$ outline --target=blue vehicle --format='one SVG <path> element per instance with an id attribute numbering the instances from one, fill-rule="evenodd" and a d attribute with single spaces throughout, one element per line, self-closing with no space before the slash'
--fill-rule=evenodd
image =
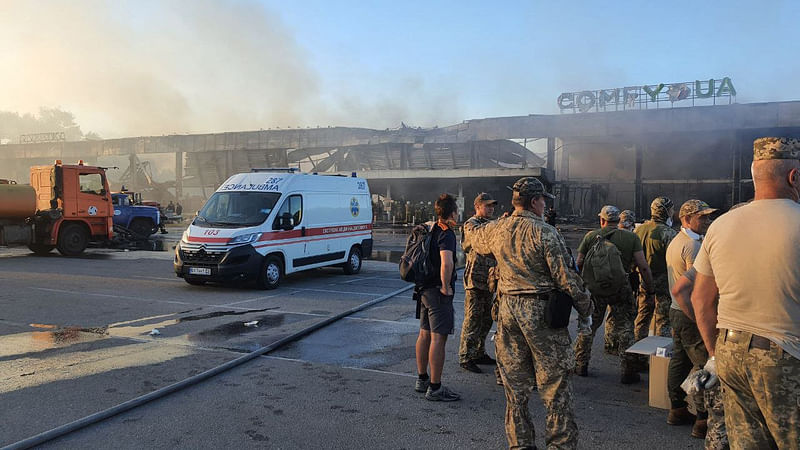
<path id="1" fill-rule="evenodd" d="M 134 195 L 129 192 L 120 192 L 118 193 L 112 193 L 112 199 L 114 210 L 113 223 L 116 228 L 122 228 L 124 231 L 132 233 L 140 238 L 147 238 L 158 230 L 161 217 L 158 208 L 151 206 L 138 205 L 134 203 Z"/>

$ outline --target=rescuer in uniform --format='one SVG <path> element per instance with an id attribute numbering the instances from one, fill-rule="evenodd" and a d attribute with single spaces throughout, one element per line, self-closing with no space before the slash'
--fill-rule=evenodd
<path id="1" fill-rule="evenodd" d="M 574 368 L 574 356 L 567 328 L 550 328 L 545 319 L 545 310 L 556 289 L 569 294 L 579 314 L 579 328 L 584 330 L 591 327 L 592 306 L 590 296 L 578 274 L 570 269 L 570 258 L 564 241 L 555 228 L 545 223 L 542 217 L 545 207 L 545 198 L 553 196 L 546 192 L 541 182 L 534 177 L 523 177 L 514 184 L 512 202 L 514 210 L 511 215 L 489 223 L 475 230 L 471 239 L 472 250 L 482 254 L 493 254 L 497 260 L 499 304 L 496 344 L 498 363 L 502 376 L 506 398 L 505 426 L 509 448 L 535 448 L 534 429 L 528 410 L 529 397 L 537 383 L 541 398 L 547 411 L 545 441 L 548 447 L 576 448 L 578 432 L 574 417 L 570 374 Z"/>
<path id="2" fill-rule="evenodd" d="M 485 342 L 492 325 L 491 311 L 493 299 L 493 295 L 489 288 L 488 280 L 489 270 L 496 265 L 493 255 L 484 255 L 472 250 L 470 242 L 472 231 L 490 221 L 497 201 L 492 198 L 488 193 L 481 193 L 474 199 L 475 214 L 464 223 L 462 231 L 462 248 L 466 256 L 466 261 L 463 278 L 465 291 L 464 318 L 461 333 L 459 352 L 459 363 L 462 368 L 470 372 L 479 373 L 483 372 L 477 365 L 494 365 L 495 361 L 485 351 Z"/>
<path id="3" fill-rule="evenodd" d="M 619 345 L 613 332 L 615 324 L 613 318 L 610 314 L 606 319 L 605 323 L 604 348 L 605 352 L 613 355 L 617 355 L 619 350 Z M 623 210 L 620 214 L 620 220 L 618 228 L 633 232 L 635 228 L 635 214 L 630 210 Z M 635 266 L 630 268 L 629 279 L 632 292 L 632 298 L 634 311 L 636 311 L 636 300 L 640 283 L 639 274 Z"/>
<path id="4" fill-rule="evenodd" d="M 634 265 L 638 267 L 648 291 L 652 290 L 653 281 L 643 253 L 639 238 L 631 232 L 618 227 L 620 219 L 620 210 L 612 205 L 605 205 L 598 215 L 601 228 L 587 233 L 578 248 L 577 266 L 582 271 L 587 256 L 599 235 L 603 236 L 619 250 L 622 266 L 619 272 L 623 278 L 624 283 L 615 294 L 609 296 L 593 295 L 594 310 L 592 318 L 592 325 L 589 331 L 579 333 L 575 343 L 576 365 L 575 373 L 581 376 L 588 377 L 588 367 L 591 355 L 591 347 L 596 332 L 602 323 L 607 307 L 610 311 L 609 318 L 613 318 L 612 340 L 618 343 L 620 351 L 621 373 L 620 383 L 631 384 L 640 380 L 639 374 L 635 370 L 635 358 L 624 351 L 633 344 L 633 331 L 635 312 L 632 291 L 628 281 L 629 270 Z"/>
<path id="5" fill-rule="evenodd" d="M 638 309 L 634 332 L 636 342 L 647 337 L 651 321 L 655 321 L 655 335 L 660 336 L 671 337 L 669 318 L 669 310 L 671 302 L 666 263 L 666 250 L 670 242 L 676 236 L 676 231 L 672 227 L 672 217 L 674 213 L 674 203 L 668 198 L 663 196 L 655 198 L 651 204 L 651 219 L 635 229 L 635 234 L 640 238 L 644 254 L 651 271 L 655 288 L 653 292 L 648 292 L 643 282 L 639 292 Z"/>
<path id="6" fill-rule="evenodd" d="M 677 300 L 674 295 L 669 312 L 673 335 L 673 355 L 669 362 L 668 389 L 671 405 L 667 423 L 673 425 L 693 424 L 692 437 L 704 438 L 707 431 L 708 412 L 701 394 L 694 397 L 697 414 L 696 418 L 687 410 L 686 393 L 680 386 L 695 366 L 698 370 L 707 363 L 708 355 L 693 317 L 682 312 Z M 716 211 L 703 201 L 695 199 L 687 200 L 681 207 L 679 214 L 682 226 L 681 230 L 671 242 L 667 249 L 666 258 L 670 288 L 675 287 L 681 277 L 685 275 L 694 281 L 694 271 L 690 271 L 701 245 L 702 239 L 710 224 L 710 214 Z"/>
<path id="7" fill-rule="evenodd" d="M 732 448 L 776 448 L 797 449 L 800 445 L 800 302 L 800 172 L 800 139 L 768 137 L 755 140 L 753 161 L 751 169 L 755 190 L 754 200 L 746 206 L 724 214 L 709 227 L 695 262 L 696 277 L 691 299 L 698 327 L 710 356 L 703 370 L 708 378 L 704 388 L 713 387 L 718 374 L 721 381 L 727 434 Z"/>

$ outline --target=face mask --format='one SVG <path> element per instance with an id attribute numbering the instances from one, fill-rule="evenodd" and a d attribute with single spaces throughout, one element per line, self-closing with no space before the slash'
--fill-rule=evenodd
<path id="1" fill-rule="evenodd" d="M 672 227 L 673 223 L 673 221 L 671 217 L 670 217 L 666 219 L 665 223 L 668 227 Z"/>

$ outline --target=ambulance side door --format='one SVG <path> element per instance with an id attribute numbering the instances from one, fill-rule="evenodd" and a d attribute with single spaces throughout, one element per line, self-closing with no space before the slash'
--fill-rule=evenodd
<path id="1" fill-rule="evenodd" d="M 273 222 L 272 227 L 276 234 L 276 241 L 280 243 L 280 247 L 283 251 L 285 256 L 287 273 L 294 271 L 301 267 L 297 264 L 298 261 L 302 262 L 304 258 L 308 256 L 308 244 L 305 235 L 303 195 L 299 194 L 292 194 L 285 198 L 278 211 Z"/>

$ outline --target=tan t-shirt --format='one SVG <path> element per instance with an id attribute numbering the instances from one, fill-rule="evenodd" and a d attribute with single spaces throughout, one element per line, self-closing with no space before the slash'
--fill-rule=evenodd
<path id="1" fill-rule="evenodd" d="M 685 274 L 690 280 L 694 281 L 694 271 L 690 271 L 701 246 L 701 241 L 689 236 L 683 228 L 670 243 L 666 252 L 666 260 L 669 286 L 671 291 L 676 282 Z M 680 307 L 670 292 L 672 299 L 670 307 L 680 311 Z"/>
<path id="2" fill-rule="evenodd" d="M 800 204 L 786 199 L 758 200 L 723 215 L 712 224 L 705 237 L 694 265 L 698 273 L 714 277 L 719 290 L 718 327 L 748 332 L 767 338 L 779 345 L 787 352 L 796 358 L 800 358 Z"/>

